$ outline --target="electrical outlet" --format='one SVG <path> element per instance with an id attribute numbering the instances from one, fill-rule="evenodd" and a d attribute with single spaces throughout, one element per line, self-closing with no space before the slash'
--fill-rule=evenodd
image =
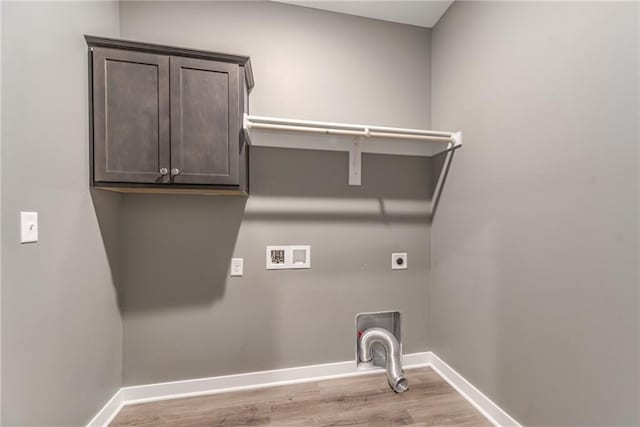
<path id="1" fill-rule="evenodd" d="M 243 258 L 232 258 L 231 262 L 230 275 L 231 276 L 243 276 Z"/>
<path id="2" fill-rule="evenodd" d="M 407 257 L 407 253 L 392 253 L 391 261 L 391 267 L 393 270 L 402 269 L 406 269 L 408 268 Z"/>

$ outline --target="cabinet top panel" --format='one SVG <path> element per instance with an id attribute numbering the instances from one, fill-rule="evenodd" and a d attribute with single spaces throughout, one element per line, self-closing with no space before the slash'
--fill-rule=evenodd
<path id="1" fill-rule="evenodd" d="M 126 40 L 85 35 L 85 39 L 89 47 L 101 47 L 114 48 L 146 52 L 176 56 L 205 59 L 237 64 L 244 67 L 245 71 L 246 86 L 249 91 L 254 87 L 254 81 L 250 57 L 241 55 L 237 55 L 199 50 L 179 47 L 168 46 L 149 43 Z"/>

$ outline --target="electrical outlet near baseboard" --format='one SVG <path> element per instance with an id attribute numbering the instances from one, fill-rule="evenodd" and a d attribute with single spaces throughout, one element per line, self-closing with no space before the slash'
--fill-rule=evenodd
<path id="1" fill-rule="evenodd" d="M 310 268 L 310 245 L 286 245 L 278 246 L 276 245 L 266 246 L 266 269 L 306 269 Z"/>

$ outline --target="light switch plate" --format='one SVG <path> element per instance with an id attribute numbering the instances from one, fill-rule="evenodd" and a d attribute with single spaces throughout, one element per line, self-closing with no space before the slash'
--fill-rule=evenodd
<path id="1" fill-rule="evenodd" d="M 21 243 L 34 243 L 38 241 L 38 212 L 20 212 L 21 222 Z"/>
<path id="2" fill-rule="evenodd" d="M 232 258 L 231 263 L 230 276 L 243 276 L 243 258 Z"/>
<path id="3" fill-rule="evenodd" d="M 392 253 L 392 263 L 391 267 L 393 270 L 400 269 L 407 269 L 408 267 L 407 253 Z"/>

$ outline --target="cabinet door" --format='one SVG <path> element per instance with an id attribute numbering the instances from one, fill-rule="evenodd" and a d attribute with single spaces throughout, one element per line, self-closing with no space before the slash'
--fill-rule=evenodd
<path id="1" fill-rule="evenodd" d="M 205 60 L 179 57 L 171 57 L 171 161 L 173 182 L 188 184 L 206 184 L 239 185 L 239 137 L 240 127 L 238 65 Z"/>
<path id="2" fill-rule="evenodd" d="M 141 183 L 170 183 L 170 175 L 166 172 L 170 169 L 169 56 L 102 48 L 93 48 L 93 81 L 94 181 Z"/>

